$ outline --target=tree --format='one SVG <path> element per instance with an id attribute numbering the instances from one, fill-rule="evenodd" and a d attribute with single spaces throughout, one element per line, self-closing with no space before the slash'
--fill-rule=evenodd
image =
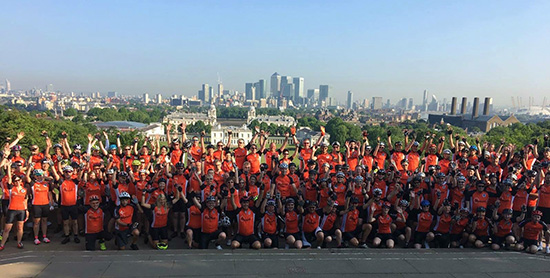
<path id="1" fill-rule="evenodd" d="M 64 116 L 69 117 L 73 117 L 78 115 L 79 114 L 77 110 L 73 108 L 68 108 L 63 112 Z"/>

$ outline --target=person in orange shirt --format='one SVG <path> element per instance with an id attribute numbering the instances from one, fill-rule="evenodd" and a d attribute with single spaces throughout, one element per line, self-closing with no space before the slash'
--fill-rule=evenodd
<path id="1" fill-rule="evenodd" d="M 525 250 L 530 253 L 535 254 L 539 249 L 540 244 L 538 241 L 540 236 L 544 236 L 547 243 L 550 242 L 550 235 L 548 227 L 546 223 L 541 220 L 543 214 L 540 210 L 536 210 L 531 213 L 531 218 L 523 221 L 518 225 L 522 230 L 522 236 L 519 242 L 516 246 L 516 251 L 521 251 Z M 547 245 L 546 249 L 546 253 L 549 254 L 550 253 L 550 249 Z"/>
<path id="2" fill-rule="evenodd" d="M 215 241 L 216 249 L 222 250 L 221 245 L 226 238 L 226 234 L 219 228 L 220 215 L 224 216 L 223 211 L 227 201 L 227 199 L 223 199 L 219 207 L 216 205 L 217 201 L 215 196 L 211 196 L 207 198 L 206 197 L 205 206 L 199 205 L 202 212 L 201 221 L 202 221 L 200 238 L 199 249 L 207 249 L 210 241 L 213 240 Z"/>
<path id="3" fill-rule="evenodd" d="M 187 215 L 188 213 L 185 229 L 187 237 L 187 244 L 189 249 L 194 248 L 198 248 L 199 246 L 201 232 L 202 222 L 202 214 L 199 194 L 192 192 L 188 195 L 189 200 L 186 204 L 187 208 Z"/>
<path id="4" fill-rule="evenodd" d="M 78 198 L 78 185 L 80 181 L 73 178 L 74 169 L 70 166 L 66 166 L 62 168 L 64 176 L 58 179 L 58 185 L 61 202 L 60 206 L 63 222 L 64 238 L 61 243 L 66 245 L 70 240 L 70 232 L 72 227 L 75 243 L 80 243 L 80 239 L 78 237 L 78 209 L 77 204 Z"/>
<path id="5" fill-rule="evenodd" d="M 304 247 L 311 247 L 314 242 L 316 243 L 317 249 L 321 249 L 324 241 L 324 234 L 320 226 L 320 221 L 323 214 L 322 210 L 317 210 L 317 201 L 311 201 L 306 204 L 306 209 L 304 213 L 302 213 L 302 239 Z"/>
<path id="6" fill-rule="evenodd" d="M 430 231 L 432 226 L 433 219 L 434 219 L 433 215 L 430 211 L 430 203 L 427 199 L 420 202 L 421 211 L 417 217 L 417 226 L 415 231 L 414 240 L 414 245 L 415 249 L 421 249 L 423 242 L 426 249 L 429 249 L 429 244 L 435 237 L 434 233 Z M 417 204 L 420 199 L 418 195 L 416 195 L 415 203 Z M 414 207 L 418 209 L 418 204 Z"/>
<path id="7" fill-rule="evenodd" d="M 301 233 L 299 227 L 299 214 L 303 213 L 302 201 L 299 202 L 297 206 L 295 206 L 295 200 L 292 198 L 287 198 L 285 201 L 285 206 L 282 205 L 281 198 L 280 194 L 277 194 L 276 197 L 278 203 L 279 211 L 279 215 L 282 215 L 284 220 L 284 237 L 286 240 L 286 244 L 290 247 L 294 247 L 297 249 L 301 249 L 303 245 Z"/>
<path id="8" fill-rule="evenodd" d="M 271 199 L 271 194 L 267 191 L 266 196 L 262 201 L 260 209 L 261 220 L 260 231 L 261 238 L 263 242 L 265 248 L 278 248 L 279 244 L 278 235 L 277 236 L 278 228 L 278 215 L 276 209 L 276 204 L 275 200 Z"/>
<path id="9" fill-rule="evenodd" d="M 261 249 L 261 244 L 259 240 L 256 236 L 254 231 L 255 229 L 255 215 L 256 215 L 249 205 L 250 203 L 250 198 L 247 196 L 241 198 L 241 204 L 242 206 L 240 211 L 237 215 L 237 223 L 238 227 L 236 236 L 231 243 L 231 247 L 234 249 L 241 247 L 244 242 L 250 244 L 250 248 L 257 249 Z M 234 202 L 234 198 L 232 196 L 231 201 Z"/>
<path id="10" fill-rule="evenodd" d="M 89 197 L 88 201 L 91 207 L 85 212 L 85 233 L 86 251 L 94 251 L 96 246 L 96 241 L 99 241 L 100 250 L 104 251 L 107 249 L 105 245 L 105 240 L 112 240 L 112 235 L 104 230 L 105 222 L 105 215 L 103 211 L 100 207 L 100 198 L 95 195 Z"/>
<path id="11" fill-rule="evenodd" d="M 26 179 L 29 184 L 32 193 L 33 223 L 34 241 L 35 245 L 41 244 L 41 242 L 38 236 L 40 228 L 42 228 L 43 242 L 47 243 L 51 242 L 47 236 L 47 220 L 51 209 L 53 209 L 53 201 L 50 183 L 44 179 L 44 171 L 41 169 L 37 169 L 32 171 L 34 179 L 31 179 L 30 173 L 33 168 L 29 166 Z"/>
<path id="12" fill-rule="evenodd" d="M 127 192 L 122 192 L 119 197 L 120 201 L 120 205 L 115 209 L 114 217 L 116 222 L 115 221 L 116 237 L 116 244 L 119 250 L 125 250 L 128 243 L 130 237 L 132 237 L 132 241 L 130 246 L 134 251 L 139 249 L 136 244 L 139 237 L 140 233 L 138 229 L 137 214 L 137 208 L 130 202 L 131 198 L 130 194 Z"/>
<path id="13" fill-rule="evenodd" d="M 157 197 L 155 204 L 148 204 L 145 199 L 145 194 L 142 193 L 141 206 L 147 209 L 151 210 L 152 218 L 150 230 L 150 242 L 152 247 L 161 250 L 167 249 L 168 245 L 168 216 L 170 209 L 170 207 L 166 197 L 166 195 L 162 194 Z M 178 186 L 174 197 L 171 202 L 171 206 L 180 200 L 180 195 L 186 203 L 185 196 L 181 196 L 183 191 L 183 187 Z"/>
<path id="14" fill-rule="evenodd" d="M 261 153 L 257 152 L 258 147 L 254 144 L 253 143 L 250 147 L 250 152 L 246 157 L 246 161 L 250 162 L 251 170 L 250 168 L 250 173 L 252 174 L 256 174 L 260 172 L 261 157 Z"/>
<path id="15" fill-rule="evenodd" d="M 7 171 L 8 175 L 8 180 L 11 181 L 8 185 L 10 197 L 10 202 L 8 208 L 7 217 L 3 232 L 3 236 L 0 245 L 0 251 L 4 250 L 6 241 L 8 240 L 10 232 L 15 222 L 16 225 L 17 233 L 17 247 L 21 249 L 23 248 L 22 238 L 23 234 L 24 222 L 28 221 L 29 213 L 27 207 L 28 193 L 20 176 L 12 176 L 11 172 L 11 168 L 8 162 L 8 167 Z"/>
<path id="16" fill-rule="evenodd" d="M 388 248 L 393 248 L 395 243 L 393 238 L 391 226 L 396 221 L 400 221 L 404 222 L 405 216 L 401 215 L 403 212 L 399 206 L 397 209 L 398 215 L 393 216 L 389 214 L 391 204 L 387 201 L 383 203 L 382 208 L 381 214 L 379 214 L 376 220 L 378 228 L 377 229 L 377 233 L 373 240 L 373 246 L 378 247 L 384 245 Z"/>

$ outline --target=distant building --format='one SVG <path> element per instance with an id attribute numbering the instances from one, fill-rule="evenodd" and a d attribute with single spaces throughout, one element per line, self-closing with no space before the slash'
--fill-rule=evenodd
<path id="1" fill-rule="evenodd" d="M 231 145 L 236 146 L 239 139 L 243 139 L 246 145 L 250 142 L 253 136 L 251 130 L 245 125 L 239 127 L 231 126 L 222 126 L 218 124 L 218 125 L 212 127 L 210 135 L 210 140 L 211 144 L 215 144 L 221 141 L 225 144 L 227 144 L 228 138 L 228 130 L 232 130 L 232 136 Z"/>
<path id="2" fill-rule="evenodd" d="M 204 103 L 206 103 L 210 102 L 210 97 L 209 99 L 210 93 L 210 86 L 207 84 L 202 84 L 202 88 L 203 89 L 199 90 L 198 96 L 199 94 L 199 100 L 200 100 Z"/>
<path id="3" fill-rule="evenodd" d="M 270 83 L 270 90 L 271 96 L 279 97 L 280 96 L 281 86 L 281 75 L 280 75 L 276 72 L 271 76 Z"/>
<path id="4" fill-rule="evenodd" d="M 284 126 L 288 127 L 296 125 L 296 121 L 293 117 L 289 116 L 281 115 L 276 116 L 262 115 L 256 115 L 256 111 L 254 107 L 250 106 L 247 117 L 247 124 L 250 124 L 253 120 L 257 120 L 261 123 L 265 123 L 269 125 L 274 124 L 280 126 Z"/>
<path id="5" fill-rule="evenodd" d="M 160 94 L 156 94 L 155 99 L 157 104 L 161 104 L 162 102 L 162 95 Z"/>
<path id="6" fill-rule="evenodd" d="M 9 80 L 7 79 L 5 79 L 5 88 L 6 92 L 10 92 L 11 88 L 11 84 Z"/>
<path id="7" fill-rule="evenodd" d="M 256 100 L 263 99 L 267 98 L 266 87 L 267 85 L 265 80 L 264 79 L 260 79 L 256 84 L 255 82 L 255 94 Z"/>
<path id="8" fill-rule="evenodd" d="M 302 127 L 296 130 L 296 138 L 301 142 L 305 139 L 309 139 L 312 145 L 316 143 L 318 141 L 321 136 L 321 132 L 319 131 L 314 131 L 310 128 L 308 127 Z M 330 139 L 330 134 L 326 133 L 325 136 L 324 141 L 329 143 Z"/>
<path id="9" fill-rule="evenodd" d="M 148 104 L 149 102 L 149 95 L 148 93 L 144 93 L 142 99 L 142 100 L 144 104 Z"/>
<path id="10" fill-rule="evenodd" d="M 383 104 L 383 100 L 382 97 L 372 97 L 371 109 L 376 110 L 382 109 Z"/>
<path id="11" fill-rule="evenodd" d="M 109 92 L 107 93 L 107 97 L 112 98 L 117 98 L 118 96 L 118 92 L 114 91 Z"/>
<path id="12" fill-rule="evenodd" d="M 120 131 L 126 132 L 127 131 L 131 131 L 147 127 L 147 124 L 139 123 L 140 122 L 124 121 L 111 121 L 109 122 L 96 122 L 91 124 L 95 125 L 97 128 L 102 129 L 107 129 L 114 128 Z"/>
<path id="13" fill-rule="evenodd" d="M 353 102 L 353 93 L 352 91 L 348 91 L 346 107 L 348 108 L 346 109 L 352 109 L 353 107 L 352 108 Z"/>
<path id="14" fill-rule="evenodd" d="M 297 104 L 301 104 L 304 102 L 302 101 L 305 97 L 304 90 L 304 78 L 302 77 L 295 77 L 294 79 L 293 77 L 294 93 L 291 99 L 294 101 L 295 105 Z"/>
<path id="15" fill-rule="evenodd" d="M 319 104 L 322 105 L 322 104 L 327 102 L 330 94 L 331 88 L 329 85 L 320 85 L 319 88 Z"/>
<path id="16" fill-rule="evenodd" d="M 245 100 L 255 100 L 256 89 L 253 83 L 246 83 L 245 86 Z"/>
<path id="17" fill-rule="evenodd" d="M 173 125 L 178 125 L 184 122 L 188 125 L 194 124 L 199 121 L 202 121 L 205 125 L 209 125 L 213 126 L 217 124 L 217 120 L 216 109 L 214 105 L 211 105 L 209 110 L 208 110 L 207 114 L 199 113 L 195 113 L 175 112 L 164 117 L 163 119 L 163 123 L 169 123 Z"/>

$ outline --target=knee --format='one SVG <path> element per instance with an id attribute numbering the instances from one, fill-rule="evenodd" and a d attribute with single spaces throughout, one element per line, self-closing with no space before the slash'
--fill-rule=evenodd
<path id="1" fill-rule="evenodd" d="M 333 242 L 332 241 L 332 237 L 330 236 L 326 236 L 328 237 L 325 237 L 324 241 L 327 243 Z"/>
<path id="2" fill-rule="evenodd" d="M 288 238 L 287 236 L 286 242 L 287 240 L 287 244 L 291 245 L 295 243 L 296 240 L 295 239 L 293 236 L 289 236 Z"/>
<path id="3" fill-rule="evenodd" d="M 253 243 L 252 248 L 257 250 L 261 248 L 261 246 L 260 242 L 257 241 Z"/>
<path id="4" fill-rule="evenodd" d="M 226 235 L 223 231 L 221 234 L 220 232 L 219 239 L 222 240 L 226 239 Z"/>
<path id="5" fill-rule="evenodd" d="M 390 241 L 389 239 L 386 243 L 387 248 L 394 248 L 394 241 L 390 239 Z"/>
<path id="6" fill-rule="evenodd" d="M 234 249 L 238 248 L 240 247 L 240 243 L 236 241 L 234 241 L 231 243 L 231 247 Z"/>
<path id="7" fill-rule="evenodd" d="M 264 240 L 264 246 L 267 247 L 271 247 L 272 243 L 271 239 L 268 238 Z"/>
<path id="8" fill-rule="evenodd" d="M 491 246 L 492 250 L 496 250 L 494 251 L 500 250 L 500 245 L 496 244 L 492 244 Z"/>
<path id="9" fill-rule="evenodd" d="M 476 236 L 474 235 L 469 235 L 468 239 L 470 243 L 474 243 L 476 240 Z"/>

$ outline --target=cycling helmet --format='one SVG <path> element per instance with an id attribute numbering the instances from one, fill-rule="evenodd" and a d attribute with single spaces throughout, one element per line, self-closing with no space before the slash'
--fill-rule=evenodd
<path id="1" fill-rule="evenodd" d="M 177 168 L 184 168 L 185 167 L 184 163 L 180 162 L 177 162 L 175 166 Z"/>
<path id="2" fill-rule="evenodd" d="M 231 226 L 231 222 L 229 217 L 228 216 L 224 216 L 220 218 L 218 224 L 221 227 L 229 227 Z"/>
<path id="3" fill-rule="evenodd" d="M 332 146 L 340 146 L 340 143 L 338 141 L 334 141 L 332 144 Z"/>
<path id="4" fill-rule="evenodd" d="M 457 177 L 457 182 L 466 182 L 466 178 L 464 176 L 461 176 Z"/>
<path id="5" fill-rule="evenodd" d="M 44 171 L 41 169 L 36 169 L 33 171 L 33 175 L 36 176 L 40 176 L 44 175 Z"/>
<path id="6" fill-rule="evenodd" d="M 345 178 L 345 174 L 342 172 L 338 172 L 336 175 L 337 178 Z"/>
<path id="7" fill-rule="evenodd" d="M 443 154 L 449 154 L 450 155 L 452 153 L 450 149 L 445 149 L 443 152 Z"/>
<path id="8" fill-rule="evenodd" d="M 109 174 L 114 174 L 115 173 L 114 169 L 108 169 L 106 173 Z"/>
<path id="9" fill-rule="evenodd" d="M 376 196 L 381 196 L 383 192 L 380 188 L 375 188 L 373 191 L 373 195 Z"/>
<path id="10" fill-rule="evenodd" d="M 111 145 L 110 145 L 109 149 L 112 150 L 116 150 L 117 149 L 117 145 L 113 144 Z"/>
<path id="11" fill-rule="evenodd" d="M 122 171 L 118 173 L 118 176 L 121 177 L 128 177 L 128 173 L 126 171 Z"/>
<path id="12" fill-rule="evenodd" d="M 138 160 L 133 160 L 132 162 L 132 166 L 140 166 L 141 164 L 142 163 Z"/>
<path id="13" fill-rule="evenodd" d="M 100 200 L 98 196 L 97 195 L 93 195 L 89 198 L 89 202 L 98 201 Z"/>
<path id="14" fill-rule="evenodd" d="M 119 199 L 126 199 L 124 198 L 130 199 L 131 197 L 129 193 L 127 192 L 123 192 L 119 195 Z"/>
<path id="15" fill-rule="evenodd" d="M 486 208 L 482 206 L 481 206 L 477 208 L 476 212 L 486 212 Z"/>
<path id="16" fill-rule="evenodd" d="M 401 200 L 399 204 L 400 206 L 407 207 L 409 206 L 409 202 L 406 200 Z"/>
<path id="17" fill-rule="evenodd" d="M 20 145 L 16 145 L 12 147 L 12 151 L 21 151 L 21 146 Z"/>
<path id="18" fill-rule="evenodd" d="M 511 186 L 513 185 L 513 181 L 510 179 L 505 179 L 502 183 L 505 185 Z"/>
<path id="19" fill-rule="evenodd" d="M 386 201 L 387 202 L 383 202 L 382 207 L 385 207 L 390 208 L 391 206 L 391 204 L 390 203 Z"/>
<path id="20" fill-rule="evenodd" d="M 503 216 L 505 214 L 513 214 L 513 210 L 511 209 L 504 209 L 502 212 Z"/>
<path id="21" fill-rule="evenodd" d="M 276 206 L 276 204 L 275 200 L 268 200 L 266 204 L 268 206 Z"/>
<path id="22" fill-rule="evenodd" d="M 83 147 L 79 144 L 76 144 L 72 147 L 76 150 L 81 150 L 82 148 Z"/>
<path id="23" fill-rule="evenodd" d="M 440 172 L 436 174 L 437 179 L 438 178 L 443 178 L 447 176 L 443 173 L 441 172 Z"/>
<path id="24" fill-rule="evenodd" d="M 210 201 L 215 202 L 216 200 L 216 198 L 214 196 L 210 196 L 206 198 L 206 202 L 212 202 Z"/>
<path id="25" fill-rule="evenodd" d="M 279 166 L 280 169 L 288 169 L 288 164 L 286 163 L 281 163 Z"/>
<path id="26" fill-rule="evenodd" d="M 72 172 L 74 171 L 73 167 L 70 166 L 66 166 L 62 168 L 63 172 Z"/>
<path id="27" fill-rule="evenodd" d="M 287 203 L 285 204 L 294 203 L 295 203 L 295 200 L 292 198 L 287 198 L 285 202 Z"/>
<path id="28" fill-rule="evenodd" d="M 99 151 L 99 147 L 95 145 L 91 147 L 91 150 L 94 151 Z"/>
<path id="29" fill-rule="evenodd" d="M 542 211 L 538 210 L 534 210 L 532 213 L 532 216 L 539 215 L 537 216 L 542 216 L 543 215 Z"/>
<path id="30" fill-rule="evenodd" d="M 62 148 L 61 144 L 59 144 L 57 143 L 53 145 L 53 149 L 58 148 Z"/>
<path id="31" fill-rule="evenodd" d="M 364 180 L 362 176 L 358 176 L 356 177 L 355 178 L 355 182 L 363 182 L 363 180 Z"/>
<path id="32" fill-rule="evenodd" d="M 424 200 L 421 202 L 421 206 L 423 207 L 430 206 L 430 201 L 426 200 Z"/>

